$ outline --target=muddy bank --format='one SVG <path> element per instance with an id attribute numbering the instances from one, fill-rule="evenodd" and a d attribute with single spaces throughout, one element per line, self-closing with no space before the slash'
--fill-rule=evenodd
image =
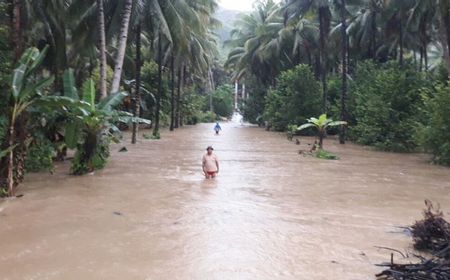
<path id="1" fill-rule="evenodd" d="M 117 152 L 122 145 L 113 147 L 111 160 L 106 169 L 83 177 L 68 176 L 68 164 L 58 165 L 55 174 L 31 174 L 19 192 L 26 195 L 19 199 L 0 202 L 0 279 L 359 279 L 374 279 L 373 275 L 380 270 L 372 264 L 386 261 L 391 253 L 373 247 L 382 246 L 407 249 L 411 240 L 398 228 L 420 218 L 424 198 L 440 203 L 445 214 L 450 212 L 450 172 L 448 168 L 429 165 L 423 155 L 397 154 L 371 151 L 363 147 L 349 144 L 343 146 L 332 140 L 325 141 L 325 147 L 342 158 L 336 162 L 297 155 L 299 146 L 287 141 L 284 136 L 253 127 L 246 127 L 231 123 L 223 125 L 222 135 L 214 136 L 211 124 L 180 128 L 175 133 L 165 132 L 161 141 L 141 140 L 135 147 L 127 143 L 128 153 Z M 213 145 L 222 164 L 218 179 L 206 181 L 202 178 L 200 166 L 201 156 L 207 145 Z M 300 139 L 303 146 L 312 139 Z"/>

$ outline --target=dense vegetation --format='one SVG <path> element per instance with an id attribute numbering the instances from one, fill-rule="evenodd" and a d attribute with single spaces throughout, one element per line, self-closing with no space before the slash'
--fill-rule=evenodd
<path id="1" fill-rule="evenodd" d="M 232 78 L 246 84 L 249 94 L 241 107 L 244 117 L 251 122 L 265 124 L 273 130 L 287 130 L 291 136 L 293 127 L 305 123 L 306 119 L 324 113 L 336 120 L 346 121 L 348 126 L 339 128 L 340 143 L 344 143 L 346 139 L 385 150 L 396 151 L 411 151 L 424 150 L 433 153 L 433 162 L 449 165 L 450 138 L 448 132 L 449 105 L 450 99 L 448 81 L 450 65 L 450 13 L 448 1 L 437 0 L 425 1 L 420 0 L 402 1 L 359 0 L 355 1 L 337 0 L 287 0 L 280 3 L 269 0 L 259 2 L 254 11 L 239 18 L 226 44 L 231 50 L 225 65 L 232 71 Z"/>

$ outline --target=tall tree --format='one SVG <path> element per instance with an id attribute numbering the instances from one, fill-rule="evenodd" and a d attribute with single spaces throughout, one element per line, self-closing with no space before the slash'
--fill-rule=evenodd
<path id="1" fill-rule="evenodd" d="M 439 12 L 440 10 L 439 19 L 439 37 L 443 52 L 443 57 L 447 70 L 449 80 L 450 78 L 450 26 L 449 28 L 450 20 L 450 12 L 449 10 L 450 6 L 448 0 L 439 0 Z"/>
<path id="2" fill-rule="evenodd" d="M 113 93 L 117 92 L 119 89 L 121 79 L 123 63 L 127 44 L 127 40 L 129 27 L 130 18 L 133 4 L 133 0 L 125 0 L 123 10 L 122 16 L 122 20 L 119 37 L 117 52 L 115 62 L 115 66 L 112 83 L 110 92 Z"/>
<path id="3" fill-rule="evenodd" d="M 14 60 L 17 61 L 20 57 L 23 51 L 24 46 L 23 33 L 21 22 L 21 14 L 23 4 L 23 0 L 13 0 L 12 3 L 12 8 L 11 35 L 12 43 L 14 47 Z"/>
<path id="4" fill-rule="evenodd" d="M 155 113 L 153 134 L 154 137 L 159 137 L 160 115 L 161 100 L 163 93 L 162 77 L 163 65 L 163 58 L 162 39 L 162 35 L 163 34 L 159 33 L 158 40 L 158 50 L 157 54 L 158 58 L 158 93 L 156 99 Z"/>
<path id="5" fill-rule="evenodd" d="M 107 95 L 107 75 L 106 44 L 106 31 L 104 15 L 104 9 L 103 0 L 96 0 L 97 4 L 97 9 L 99 40 L 98 48 L 99 48 L 100 72 L 100 98 L 105 98 Z"/>
<path id="6" fill-rule="evenodd" d="M 141 98 L 140 90 L 141 84 L 141 67 L 142 63 L 141 58 L 141 25 L 139 22 L 136 28 L 136 52 L 135 65 L 136 69 L 135 70 L 136 74 L 135 87 L 135 92 L 133 98 L 133 116 L 138 118 L 140 114 Z M 138 126 L 137 122 L 133 122 L 132 133 L 132 144 L 135 144 L 137 140 Z"/>
<path id="7" fill-rule="evenodd" d="M 348 47 L 347 42 L 348 42 L 347 37 L 346 11 L 346 0 L 341 0 L 340 3 L 341 30 L 341 41 L 342 47 L 341 52 L 342 74 L 342 82 L 341 105 L 341 121 L 347 121 L 346 98 L 347 100 L 347 67 L 348 69 L 347 60 Z M 346 132 L 346 127 L 341 124 L 339 138 L 341 144 L 345 144 Z"/>
<path id="8" fill-rule="evenodd" d="M 172 52 L 171 59 L 170 71 L 171 73 L 171 90 L 170 109 L 170 131 L 173 131 L 175 126 L 175 58 L 173 53 Z"/>

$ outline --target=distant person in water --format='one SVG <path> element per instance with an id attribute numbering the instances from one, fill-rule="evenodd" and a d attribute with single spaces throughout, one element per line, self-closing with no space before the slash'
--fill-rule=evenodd
<path id="1" fill-rule="evenodd" d="M 208 146 L 206 150 L 207 150 L 207 153 L 203 155 L 202 162 L 202 168 L 206 179 L 210 179 L 215 177 L 219 171 L 219 162 L 217 157 L 214 153 L 213 155 L 213 150 L 214 150 L 212 146 Z"/>
<path id="2" fill-rule="evenodd" d="M 214 130 L 217 136 L 219 134 L 219 130 L 220 132 L 222 130 L 220 124 L 219 126 L 219 122 L 216 122 L 216 124 L 214 128 Z"/>

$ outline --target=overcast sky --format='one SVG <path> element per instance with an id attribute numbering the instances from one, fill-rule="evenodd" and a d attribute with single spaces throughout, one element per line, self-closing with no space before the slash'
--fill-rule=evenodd
<path id="1" fill-rule="evenodd" d="M 219 0 L 220 5 L 225 8 L 234 10 L 247 11 L 251 10 L 253 2 L 256 2 L 253 0 Z"/>

